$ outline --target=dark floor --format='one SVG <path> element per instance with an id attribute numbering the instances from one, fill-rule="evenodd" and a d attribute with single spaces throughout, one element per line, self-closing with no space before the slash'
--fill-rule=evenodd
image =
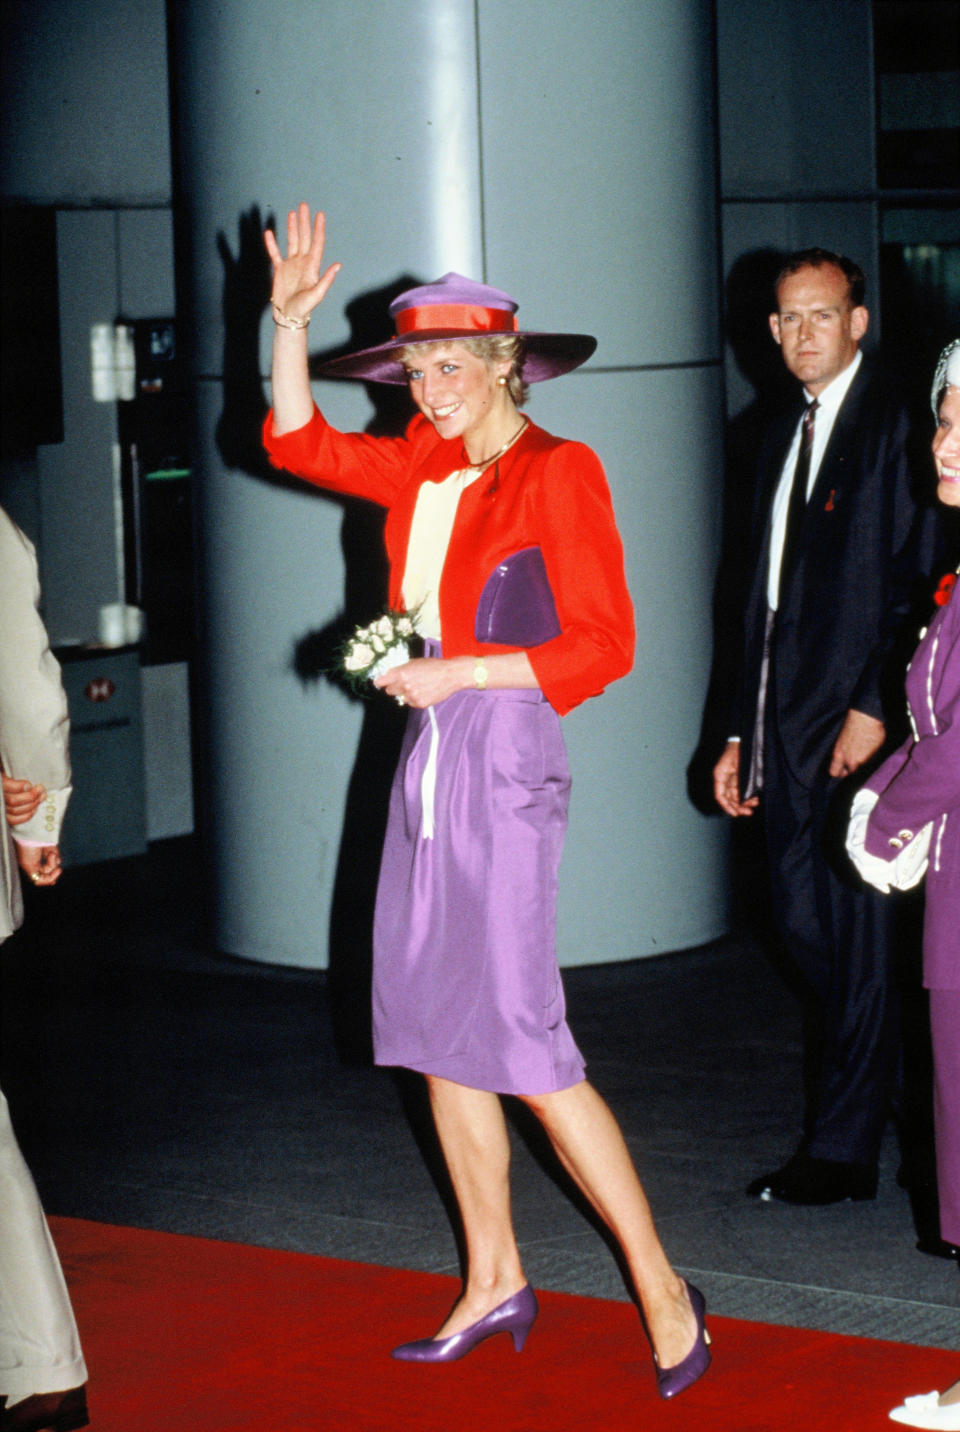
<path id="1" fill-rule="evenodd" d="M 321 973 L 271 969 L 216 955 L 205 947 L 194 844 L 182 839 L 154 846 L 148 856 L 69 871 L 55 891 L 29 891 L 28 925 L 2 954 L 2 1080 L 46 1205 L 54 1213 L 435 1271 L 457 1271 L 458 1257 L 417 1080 L 373 1069 L 351 1057 L 351 1034 L 364 1025 L 355 990 L 344 987 L 340 1009 Z M 799 1014 L 757 940 L 732 936 L 699 951 L 565 972 L 570 1019 L 594 1081 L 617 1112 L 637 1161 L 670 1256 L 703 1288 L 715 1313 L 960 1349 L 960 1274 L 954 1264 L 918 1253 L 911 1201 L 895 1180 L 901 1155 L 892 1128 L 885 1146 L 877 1201 L 801 1210 L 747 1200 L 742 1190 L 752 1176 L 778 1164 L 794 1145 L 801 1117 Z M 528 1273 L 535 1286 L 617 1298 L 627 1296 L 613 1256 L 559 1182 L 552 1164 L 519 1112 L 515 1122 L 515 1219 Z"/>

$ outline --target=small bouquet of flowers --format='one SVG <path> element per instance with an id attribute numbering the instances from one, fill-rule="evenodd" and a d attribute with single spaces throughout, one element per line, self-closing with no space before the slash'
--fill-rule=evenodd
<path id="1" fill-rule="evenodd" d="M 352 690 L 362 695 L 367 693 L 369 683 L 376 677 L 410 660 L 410 642 L 416 636 L 415 614 L 389 610 L 366 626 L 359 626 L 340 650 L 340 668 Z"/>

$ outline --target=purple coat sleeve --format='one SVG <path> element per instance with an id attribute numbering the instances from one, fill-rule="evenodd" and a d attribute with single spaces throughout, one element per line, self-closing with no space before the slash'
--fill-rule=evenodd
<path id="1" fill-rule="evenodd" d="M 907 838 L 930 821 L 956 810 L 960 819 L 960 602 L 954 600 L 932 625 L 915 656 L 907 685 L 918 733 L 917 738 L 906 743 L 883 764 L 867 784 L 881 794 L 869 818 L 865 845 L 869 854 L 890 859 Z"/>

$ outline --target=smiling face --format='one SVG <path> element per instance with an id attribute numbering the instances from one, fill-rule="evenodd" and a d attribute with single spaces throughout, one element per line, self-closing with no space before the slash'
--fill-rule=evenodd
<path id="1" fill-rule="evenodd" d="M 947 505 L 960 507 L 960 389 L 952 387 L 946 389 L 939 407 L 938 424 L 933 441 L 932 448 L 938 479 L 937 497 Z"/>
<path id="2" fill-rule="evenodd" d="M 849 295 L 849 283 L 843 271 L 830 262 L 817 266 L 804 266 L 780 281 L 777 297 L 778 309 L 769 319 L 774 340 L 780 345 L 787 369 L 802 382 L 810 396 L 817 396 L 852 362 L 867 327 L 868 315 L 866 308 L 852 306 Z"/>
<path id="3" fill-rule="evenodd" d="M 473 354 L 461 343 L 454 341 L 447 343 L 431 343 L 404 363 L 410 392 L 416 405 L 443 439 L 461 439 L 472 462 L 478 462 L 501 446 L 516 427 L 518 412 L 505 386 L 498 384 L 498 378 L 509 373 L 512 362 L 490 362 Z"/>

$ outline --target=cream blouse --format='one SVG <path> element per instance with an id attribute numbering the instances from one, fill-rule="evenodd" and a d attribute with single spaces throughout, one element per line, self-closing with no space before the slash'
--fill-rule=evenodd
<path id="1" fill-rule="evenodd" d="M 441 640 L 439 600 L 439 585 L 461 494 L 480 476 L 483 469 L 478 466 L 455 471 L 440 483 L 424 482 L 418 493 L 409 537 L 402 589 L 405 609 L 409 612 L 416 612 L 416 627 L 420 637 Z"/>

